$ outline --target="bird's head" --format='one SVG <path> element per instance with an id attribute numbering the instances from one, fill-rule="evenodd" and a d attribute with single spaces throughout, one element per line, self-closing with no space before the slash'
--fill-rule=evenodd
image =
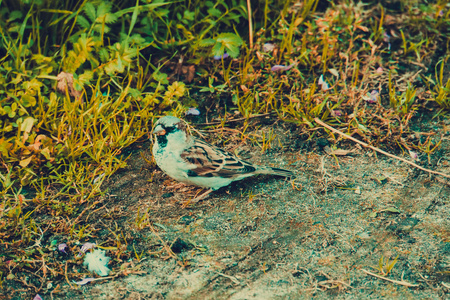
<path id="1" fill-rule="evenodd" d="M 185 122 L 178 118 L 171 116 L 166 116 L 159 119 L 155 124 L 154 128 L 152 132 L 156 137 L 158 143 L 161 147 L 165 147 L 168 143 L 173 145 L 180 143 L 186 143 L 188 137 L 186 129 L 187 129 Z"/>

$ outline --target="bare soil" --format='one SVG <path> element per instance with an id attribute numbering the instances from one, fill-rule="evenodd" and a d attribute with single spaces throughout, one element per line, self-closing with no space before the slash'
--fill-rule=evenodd
<path id="1" fill-rule="evenodd" d="M 450 189 L 448 179 L 417 170 L 406 164 L 359 147 L 347 140 L 338 144 L 339 148 L 354 151 L 344 156 L 327 155 L 327 151 L 332 142 L 325 139 L 305 141 L 298 130 L 293 130 L 285 125 L 273 125 L 280 143 L 272 142 L 273 148 L 263 154 L 257 146 L 230 142 L 225 149 L 239 152 L 253 162 L 293 170 L 297 177 L 291 180 L 275 177 L 261 176 L 235 183 L 214 193 L 203 201 L 183 207 L 183 203 L 199 192 L 198 188 L 179 186 L 149 162 L 151 158 L 150 143 L 142 144 L 131 150 L 127 168 L 117 173 L 103 185 L 109 189 L 102 203 L 103 208 L 92 212 L 89 222 L 96 221 L 111 229 L 120 228 L 124 238 L 123 252 L 132 253 L 129 260 L 113 259 L 110 265 L 117 277 L 77 287 L 61 281 L 61 292 L 53 297 L 60 299 L 301 299 L 305 298 L 324 299 L 450 299 Z M 450 155 L 448 151 L 448 133 L 445 134 L 441 150 L 432 155 L 430 165 L 426 155 L 422 155 L 418 164 L 450 175 Z M 378 269 L 380 258 L 392 260 L 399 257 L 389 274 L 385 275 Z M 97 243 L 102 243 L 102 232 L 96 232 L 95 239 Z M 148 211 L 147 221 L 136 221 Z M 171 247 L 172 254 L 164 250 L 164 245 Z M 209 135 L 208 140 L 214 144 L 215 136 Z M 364 271 L 392 280 L 379 278 Z"/>

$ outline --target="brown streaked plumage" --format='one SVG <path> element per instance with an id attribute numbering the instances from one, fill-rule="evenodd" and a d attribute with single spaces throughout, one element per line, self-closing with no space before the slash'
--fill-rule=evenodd
<path id="1" fill-rule="evenodd" d="M 287 170 L 256 165 L 238 158 L 233 154 L 217 147 L 209 144 L 204 141 L 189 135 L 186 130 L 186 124 L 181 120 L 175 117 L 167 116 L 158 120 L 152 133 L 156 135 L 156 139 L 153 149 L 153 153 L 156 163 L 166 174 L 174 179 L 184 183 L 195 185 L 211 189 L 195 200 L 199 200 L 203 198 L 212 191 L 216 190 L 235 181 L 259 174 L 268 174 L 289 177 L 293 176 L 292 172 Z"/>

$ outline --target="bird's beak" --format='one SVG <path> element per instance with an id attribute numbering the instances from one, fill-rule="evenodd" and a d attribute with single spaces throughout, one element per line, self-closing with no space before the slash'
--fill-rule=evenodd
<path id="1" fill-rule="evenodd" d="M 163 127 L 158 125 L 159 126 L 156 126 L 152 133 L 152 134 L 157 135 L 164 135 L 166 134 L 166 130 L 163 129 Z"/>

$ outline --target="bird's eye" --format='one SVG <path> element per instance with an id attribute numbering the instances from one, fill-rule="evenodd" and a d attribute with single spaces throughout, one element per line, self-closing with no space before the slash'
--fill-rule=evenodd
<path id="1" fill-rule="evenodd" d="M 166 133 L 170 133 L 174 131 L 176 129 L 173 127 L 166 127 L 165 129 Z"/>

